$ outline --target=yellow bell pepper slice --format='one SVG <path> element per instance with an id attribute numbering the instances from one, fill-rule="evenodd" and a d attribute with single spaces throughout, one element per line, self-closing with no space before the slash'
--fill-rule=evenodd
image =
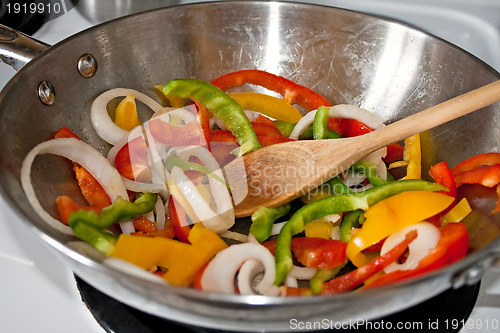
<path id="1" fill-rule="evenodd" d="M 160 266 L 169 270 L 162 276 L 164 280 L 173 285 L 182 286 L 189 286 L 193 283 L 195 276 L 200 269 L 216 254 L 228 246 L 217 234 L 210 230 L 205 228 L 202 223 L 197 223 L 192 228 L 188 237 L 190 244 L 162 237 L 153 237 L 137 236 L 122 234 L 119 237 L 111 256 L 127 261 L 147 270 Z"/>
<path id="2" fill-rule="evenodd" d="M 403 156 L 403 160 L 408 162 L 407 169 L 407 175 L 403 179 L 421 179 L 421 149 L 420 134 L 416 134 L 411 136 L 404 140 L 405 146 Z"/>
<path id="3" fill-rule="evenodd" d="M 116 125 L 123 129 L 127 131 L 131 130 L 137 126 L 142 125 L 138 117 L 136 105 L 135 101 L 135 97 L 131 94 L 129 94 L 119 103 L 115 111 L 115 119 L 114 121 Z"/>
<path id="4" fill-rule="evenodd" d="M 243 93 L 231 93 L 231 97 L 238 101 L 243 109 L 255 111 L 263 114 L 275 119 L 285 121 L 292 123 L 296 123 L 303 117 L 295 107 L 284 100 L 283 99 L 268 95 L 255 92 L 245 92 Z"/>
<path id="5" fill-rule="evenodd" d="M 369 260 L 361 251 L 377 243 L 388 236 L 408 226 L 422 221 L 440 212 L 445 209 L 453 202 L 454 198 L 441 193 L 424 191 L 407 191 L 381 201 L 369 207 L 365 214 L 365 221 L 361 229 L 352 237 L 347 246 L 346 252 L 347 256 L 355 266 L 359 267 L 365 265 Z"/>
<path id="6" fill-rule="evenodd" d="M 227 244 L 214 232 L 205 228 L 202 223 L 197 223 L 192 228 L 189 234 L 188 238 L 192 245 L 178 257 L 176 261 L 163 276 L 164 280 L 173 285 L 180 286 L 190 286 L 193 282 L 196 275 L 199 270 L 220 251 L 227 248 Z"/>
<path id="7" fill-rule="evenodd" d="M 314 221 L 305 225 L 304 228 L 305 233 L 306 237 L 314 237 L 326 239 L 331 239 L 331 235 L 333 227 L 333 226 L 332 222 L 326 221 Z"/>
<path id="8" fill-rule="evenodd" d="M 124 260 L 147 270 L 152 269 L 158 266 L 165 267 L 167 268 L 172 266 L 180 255 L 188 249 L 191 245 L 179 241 L 162 237 L 150 237 L 121 234 L 119 237 L 111 256 Z"/>
<path id="9" fill-rule="evenodd" d="M 466 198 L 464 198 L 459 202 L 441 218 L 441 225 L 445 225 L 449 223 L 454 223 L 462 221 L 472 210 Z"/>

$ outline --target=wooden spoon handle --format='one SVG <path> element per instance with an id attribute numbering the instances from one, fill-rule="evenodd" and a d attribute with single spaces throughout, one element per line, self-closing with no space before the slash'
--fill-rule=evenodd
<path id="1" fill-rule="evenodd" d="M 494 82 L 471 91 L 446 101 L 400 120 L 374 132 L 367 134 L 365 142 L 371 147 L 376 148 L 382 147 L 395 142 L 400 141 L 408 137 L 425 131 L 490 105 L 496 102 L 500 101 L 500 80 Z"/>

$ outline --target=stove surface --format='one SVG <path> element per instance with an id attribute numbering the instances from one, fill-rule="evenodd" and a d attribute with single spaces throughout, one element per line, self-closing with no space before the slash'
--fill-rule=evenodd
<path id="1" fill-rule="evenodd" d="M 102 333 L 106 331 L 97 322 L 83 301 L 72 273 L 58 257 L 54 250 L 42 243 L 19 219 L 1 197 L 0 199 L 0 285 L 0 332 L 26 332 L 30 331 L 43 332 Z M 483 60 L 500 72 L 500 2 L 496 0 L 478 0 L 474 2 L 463 0 L 339 0 L 301 1 L 336 6 L 392 17 L 419 27 L 451 42 L 465 49 Z M 460 332 L 497 332 L 500 327 L 500 269 L 489 273 L 483 278 L 476 304 L 471 315 Z M 33 36 L 47 43 L 53 44 L 92 25 L 73 8 L 63 15 L 45 23 Z M 0 68 L 0 89 L 4 86 L 16 72 L 3 64 Z M 181 3 L 196 2 L 200 1 L 181 1 Z"/>

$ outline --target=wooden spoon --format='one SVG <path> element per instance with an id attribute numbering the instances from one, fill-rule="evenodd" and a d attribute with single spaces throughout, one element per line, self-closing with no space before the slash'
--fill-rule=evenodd
<path id="1" fill-rule="evenodd" d="M 233 161 L 224 167 L 224 172 L 231 186 L 237 217 L 249 216 L 260 206 L 272 207 L 286 203 L 304 194 L 344 171 L 360 159 L 370 153 L 389 144 L 400 141 L 412 135 L 425 131 L 494 103 L 500 100 L 500 80 L 449 100 L 393 123 L 385 127 L 364 135 L 350 138 L 323 140 L 306 140 L 272 145 L 259 149 Z"/>

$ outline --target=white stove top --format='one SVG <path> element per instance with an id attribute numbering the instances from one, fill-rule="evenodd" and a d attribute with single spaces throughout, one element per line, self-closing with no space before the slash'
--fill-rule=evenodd
<path id="1" fill-rule="evenodd" d="M 104 332 L 103 328 L 97 323 L 81 299 L 72 273 L 44 243 L 22 224 L 1 197 L 0 200 L 0 279 L 0 332 L 52 332 L 93 333 Z M 307 2 L 331 5 L 378 14 L 399 19 L 422 28 L 463 48 L 482 59 L 500 72 L 500 1 L 494 0 L 391 0 L 327 0 L 311 1 L 301 0 Z M 500 270 L 489 272 L 483 279 L 478 300 L 470 318 L 461 332 L 497 332 L 500 327 Z M 33 37 L 52 44 L 93 25 L 72 8 L 66 14 L 45 24 Z M 0 68 L 0 87 L 1 89 L 16 72 L 3 64 Z M 196 1 L 180 1 L 184 3 Z"/>

